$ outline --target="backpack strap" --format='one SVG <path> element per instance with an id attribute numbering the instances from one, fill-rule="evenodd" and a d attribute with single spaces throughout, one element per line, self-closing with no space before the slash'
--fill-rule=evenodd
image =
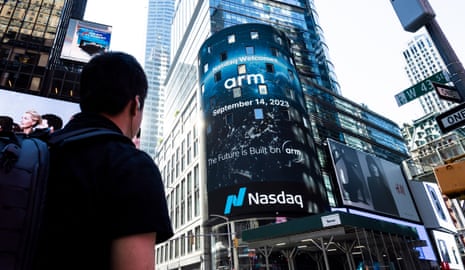
<path id="1" fill-rule="evenodd" d="M 103 128 L 84 128 L 69 132 L 65 132 L 57 135 L 52 135 L 48 142 L 49 146 L 62 146 L 66 144 L 91 138 L 96 137 L 110 137 L 118 139 L 122 141 L 128 142 L 132 142 L 131 140 L 122 134 L 115 131 Z"/>
<path id="2" fill-rule="evenodd" d="M 7 172 L 11 171 L 15 163 L 18 159 L 21 151 L 21 143 L 18 137 L 12 132 L 0 132 L 1 140 L 7 142 L 4 146 L 0 151 L 0 168 L 4 169 L 6 173 Z"/>

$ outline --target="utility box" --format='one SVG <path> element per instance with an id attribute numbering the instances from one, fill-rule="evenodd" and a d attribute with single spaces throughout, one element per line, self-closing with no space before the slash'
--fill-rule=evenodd
<path id="1" fill-rule="evenodd" d="M 411 32 L 415 32 L 435 17 L 435 13 L 427 0 L 390 0 L 393 7 L 399 19 L 404 30 Z"/>
<path id="2" fill-rule="evenodd" d="M 465 197 L 465 160 L 443 165 L 434 168 L 434 172 L 435 176 L 443 194 L 447 195 L 450 198 Z"/>

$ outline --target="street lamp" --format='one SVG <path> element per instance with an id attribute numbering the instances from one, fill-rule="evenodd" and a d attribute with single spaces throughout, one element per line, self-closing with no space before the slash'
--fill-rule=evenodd
<path id="1" fill-rule="evenodd" d="M 226 221 L 227 229 L 228 247 L 228 255 L 230 263 L 230 269 L 233 270 L 234 268 L 233 262 L 231 248 L 232 250 L 231 240 L 232 234 L 231 236 L 230 222 L 228 217 L 221 215 L 214 214 L 210 214 L 210 216 L 220 218 Z"/>

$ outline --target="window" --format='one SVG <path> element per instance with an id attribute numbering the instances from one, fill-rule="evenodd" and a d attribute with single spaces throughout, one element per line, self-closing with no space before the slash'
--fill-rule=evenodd
<path id="1" fill-rule="evenodd" d="M 241 97 L 241 87 L 236 87 L 232 89 L 233 93 L 233 98 L 237 98 Z"/>
<path id="2" fill-rule="evenodd" d="M 259 33 L 256 31 L 251 31 L 250 33 L 250 37 L 252 40 L 259 39 Z"/>
<path id="3" fill-rule="evenodd" d="M 293 90 L 291 88 L 287 88 L 286 91 L 287 97 L 293 100 L 295 99 L 295 95 Z"/>
<path id="4" fill-rule="evenodd" d="M 289 79 L 292 80 L 294 80 L 294 73 L 290 70 L 288 70 Z"/>
<path id="5" fill-rule="evenodd" d="M 246 69 L 246 65 L 244 64 L 240 64 L 239 66 L 238 64 L 237 70 L 238 68 L 238 72 L 239 76 L 241 74 L 246 74 L 247 70 Z"/>
<path id="6" fill-rule="evenodd" d="M 187 220 L 188 222 L 191 221 L 192 217 L 192 211 L 193 213 L 192 204 L 192 194 L 193 196 L 192 189 L 192 174 L 190 171 L 187 175 L 187 210 Z"/>
<path id="7" fill-rule="evenodd" d="M 187 134 L 187 139 L 186 137 L 187 142 L 186 143 L 187 147 L 186 158 L 186 163 L 188 166 L 191 162 L 192 143 L 191 136 L 191 132 L 190 130 Z"/>
<path id="8" fill-rule="evenodd" d="M 290 114 L 288 110 L 283 110 L 283 119 L 290 120 L 292 120 L 290 118 Z"/>
<path id="9" fill-rule="evenodd" d="M 200 192 L 199 173 L 199 168 L 197 164 L 194 168 L 194 216 L 199 216 L 200 214 Z"/>
<path id="10" fill-rule="evenodd" d="M 210 99 L 210 105 L 212 108 L 216 106 L 216 100 L 215 96 L 212 96 Z"/>
<path id="11" fill-rule="evenodd" d="M 199 150 L 198 152 L 199 139 L 197 135 L 196 125 L 195 127 L 194 125 L 193 130 L 193 135 L 194 139 L 193 148 L 193 157 L 197 157 Z"/>
<path id="12" fill-rule="evenodd" d="M 268 93 L 267 89 L 267 85 L 263 84 L 259 84 L 258 87 L 260 96 L 261 95 L 267 95 Z"/>
<path id="13" fill-rule="evenodd" d="M 274 65 L 270 63 L 266 63 L 266 71 L 272 73 L 274 72 Z"/>
<path id="14" fill-rule="evenodd" d="M 195 240 L 194 241 L 194 236 L 192 231 L 188 231 L 187 235 L 188 241 L 187 251 L 188 253 L 192 252 Z"/>
<path id="15" fill-rule="evenodd" d="M 277 49 L 272 47 L 271 50 L 271 54 L 276 57 L 277 55 L 278 57 L 278 50 Z"/>
<path id="16" fill-rule="evenodd" d="M 254 111 L 255 119 L 260 120 L 264 119 L 263 109 L 259 108 L 258 108 L 254 109 Z"/>
<path id="17" fill-rule="evenodd" d="M 228 42 L 229 44 L 234 43 L 235 43 L 236 39 L 235 41 L 235 36 L 236 35 L 232 34 L 228 36 Z"/>
<path id="18" fill-rule="evenodd" d="M 195 227 L 195 250 L 200 250 L 201 245 L 200 245 L 201 243 L 200 238 L 202 237 L 201 234 L 200 230 L 200 226 L 196 226 L 198 227 Z"/>
<path id="19" fill-rule="evenodd" d="M 254 47 L 252 46 L 246 46 L 246 54 L 249 55 L 254 55 Z"/>
<path id="20" fill-rule="evenodd" d="M 231 113 L 227 113 L 225 116 L 225 123 L 228 125 L 232 125 L 233 123 L 233 114 Z"/>
<path id="21" fill-rule="evenodd" d="M 205 73 L 209 70 L 208 63 L 204 64 L 203 71 L 204 69 L 204 73 Z"/>
<path id="22" fill-rule="evenodd" d="M 220 55 L 220 61 L 224 61 L 227 60 L 227 53 L 226 52 L 222 52 Z"/>
<path id="23" fill-rule="evenodd" d="M 215 82 L 217 82 L 221 80 L 221 71 L 219 71 L 214 74 L 214 78 Z"/>
<path id="24" fill-rule="evenodd" d="M 186 199 L 185 192 L 186 180 L 184 179 L 182 179 L 181 186 L 181 199 L 180 197 L 181 203 L 181 224 L 182 226 L 185 222 L 186 216 Z"/>
<path id="25" fill-rule="evenodd" d="M 184 256 L 186 252 L 186 235 L 184 234 L 182 235 L 181 236 L 181 241 L 180 246 L 181 252 L 181 256 Z"/>

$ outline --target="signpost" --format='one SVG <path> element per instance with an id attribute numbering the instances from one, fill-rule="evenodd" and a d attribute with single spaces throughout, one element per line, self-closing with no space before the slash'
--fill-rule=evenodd
<path id="1" fill-rule="evenodd" d="M 433 85 L 439 98 L 450 101 L 459 103 L 463 101 L 458 90 L 456 87 L 446 85 L 435 82 L 432 82 Z"/>
<path id="2" fill-rule="evenodd" d="M 433 82 L 444 83 L 448 83 L 449 81 L 444 71 L 441 71 L 414 85 L 395 95 L 395 98 L 399 107 L 409 102 L 434 90 L 436 90 L 432 83 Z"/>
<path id="3" fill-rule="evenodd" d="M 451 131 L 464 125 L 465 125 L 465 103 L 463 103 L 443 113 L 439 114 L 436 118 L 439 127 L 443 133 L 446 133 Z"/>

